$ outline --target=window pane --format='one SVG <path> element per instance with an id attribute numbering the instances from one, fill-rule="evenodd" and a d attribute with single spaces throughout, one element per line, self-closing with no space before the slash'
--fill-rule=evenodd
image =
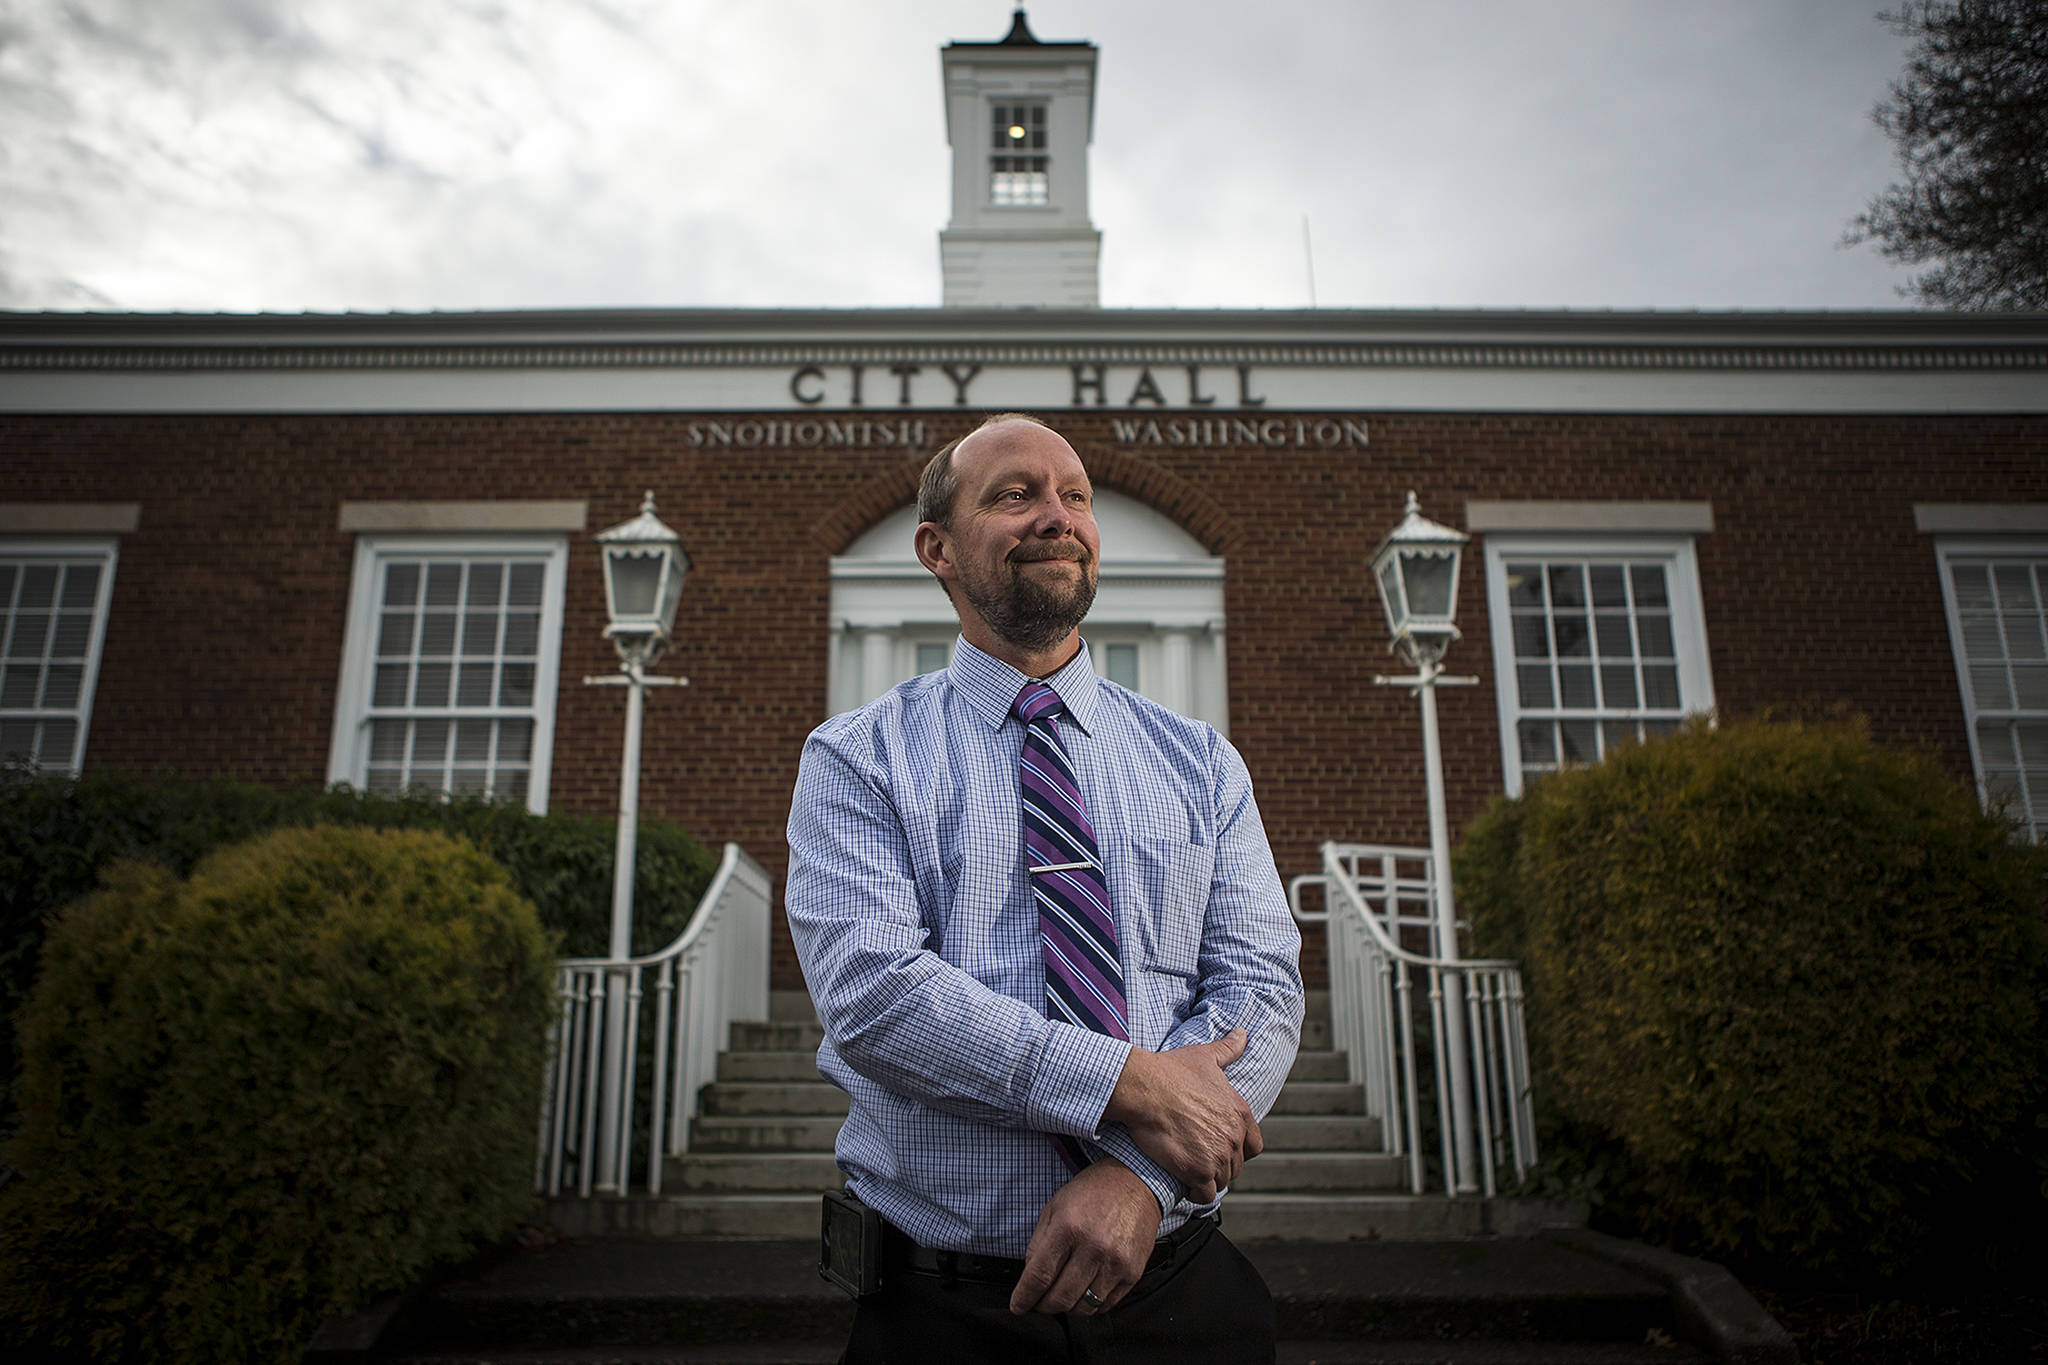
<path id="1" fill-rule="evenodd" d="M 483 764 L 488 762 L 492 753 L 492 740 L 493 722 L 486 720 L 465 720 L 458 723 L 456 729 L 455 759 L 459 763 Z"/>
<path id="2" fill-rule="evenodd" d="M 1664 566 L 1653 564 L 1631 565 L 1630 576 L 1635 605 L 1640 610 L 1652 608 L 1664 608 L 1669 605 Z"/>
<path id="3" fill-rule="evenodd" d="M 533 665 L 508 663 L 502 669 L 499 700 L 499 705 L 505 707 L 523 707 L 532 705 L 534 700 L 535 669 Z"/>
<path id="4" fill-rule="evenodd" d="M 419 647 L 420 655 L 431 657 L 447 657 L 454 653 L 456 626 L 456 615 L 448 612 L 429 612 L 422 617 Z"/>
<path id="5" fill-rule="evenodd" d="M 412 612 L 385 612 L 380 619 L 377 651 L 380 656 L 403 656 L 410 653 L 414 645 L 414 631 L 416 618 Z"/>
<path id="6" fill-rule="evenodd" d="M 45 651 L 51 618 L 47 612 L 20 612 L 15 615 L 8 650 L 8 657 L 19 659 L 40 659 Z"/>
<path id="7" fill-rule="evenodd" d="M 17 606 L 22 609 L 48 609 L 56 605 L 56 591 L 60 571 L 58 566 L 47 564 L 31 564 L 24 568 Z"/>
<path id="8" fill-rule="evenodd" d="M 1110 680 L 1136 691 L 1139 685 L 1139 654 L 1137 646 L 1131 643 L 1113 643 L 1106 648 L 1106 674 Z"/>
<path id="9" fill-rule="evenodd" d="M 1517 729 L 1521 760 L 1525 765 L 1536 764 L 1555 764 L 1557 757 L 1555 726 L 1551 722 L 1526 720 L 1519 723 Z"/>
<path id="10" fill-rule="evenodd" d="M 1599 655 L 1605 658 L 1629 658 L 1633 656 L 1634 644 L 1627 614 L 1601 613 L 1594 618 Z"/>
<path id="11" fill-rule="evenodd" d="M 537 607 L 541 604 L 544 581 L 544 566 L 538 563 L 521 562 L 512 564 L 509 571 L 507 601 L 508 605 L 518 607 Z"/>
<path id="12" fill-rule="evenodd" d="M 1584 606 L 1586 602 L 1581 568 L 1577 565 L 1551 565 L 1549 572 L 1550 599 L 1554 608 L 1577 607 Z"/>
<path id="13" fill-rule="evenodd" d="M 1512 616 L 1513 648 L 1518 659 L 1540 659 L 1549 657 L 1548 622 L 1544 616 L 1518 613 Z"/>
<path id="14" fill-rule="evenodd" d="M 41 704 L 44 708 L 71 709 L 77 706 L 81 692 L 84 670 L 80 664 L 51 664 L 46 673 Z"/>
<path id="15" fill-rule="evenodd" d="M 2048 710 L 2048 666 L 2036 665 L 2015 665 L 2011 671 L 2014 692 L 2013 705 L 2018 710 Z"/>
<path id="16" fill-rule="evenodd" d="M 498 726 L 496 758 L 499 763 L 526 763 L 531 757 L 533 726 L 530 720 L 517 719 L 501 721 Z"/>
<path id="17" fill-rule="evenodd" d="M 918 675 L 939 671 L 948 665 L 947 646 L 940 642 L 918 642 L 915 647 L 915 668 Z"/>
<path id="18" fill-rule="evenodd" d="M 66 611 L 91 613 L 96 606 L 101 567 L 97 564 L 71 564 L 66 567 L 59 606 Z"/>
<path id="19" fill-rule="evenodd" d="M 1998 607 L 2004 613 L 2030 613 L 2037 610 L 2032 573 L 2025 565 L 2002 564 L 1995 567 L 1993 577 Z"/>
<path id="20" fill-rule="evenodd" d="M 437 563 L 427 566 L 425 601 L 427 605 L 435 607 L 455 607 L 460 605 L 463 566 L 459 564 Z"/>
<path id="21" fill-rule="evenodd" d="M 449 664 L 432 664 L 422 663 L 417 670 L 413 701 L 414 706 L 426 708 L 442 708 L 449 704 L 453 670 Z"/>
<path id="22" fill-rule="evenodd" d="M 1510 608 L 1517 611 L 1533 609 L 1540 610 L 1545 606 L 1541 566 L 1535 564 L 1511 563 L 1505 567 L 1506 584 Z"/>
<path id="23" fill-rule="evenodd" d="M 1670 618 L 1661 614 L 1646 614 L 1638 616 L 1636 622 L 1639 647 L 1644 658 L 1668 659 L 1676 656 Z"/>
<path id="24" fill-rule="evenodd" d="M 44 722 L 36 759 L 38 766 L 47 769 L 68 769 L 74 765 L 74 751 L 77 735 L 77 723 L 70 719 L 51 719 Z"/>
<path id="25" fill-rule="evenodd" d="M 9 666 L 0 672 L 0 706 L 12 710 L 27 710 L 35 707 L 42 674 L 41 668 L 33 664 Z"/>
<path id="26" fill-rule="evenodd" d="M 1635 671 L 1630 665 L 1603 665 L 1600 670 L 1601 703 L 1604 708 L 1612 709 L 1616 708 L 1635 709 L 1638 705 Z"/>
<path id="27" fill-rule="evenodd" d="M 456 704 L 465 707 L 486 707 L 492 704 L 496 669 L 491 663 L 473 664 L 466 663 L 460 667 Z"/>
<path id="28" fill-rule="evenodd" d="M 1616 565 L 1596 565 L 1589 567 L 1588 575 L 1592 604 L 1597 608 L 1624 607 L 1628 604 L 1623 567 Z"/>
<path id="29" fill-rule="evenodd" d="M 1558 669 L 1559 705 L 1567 709 L 1592 709 L 1596 704 L 1592 667 L 1585 665 L 1560 665 Z"/>
<path id="30" fill-rule="evenodd" d="M 1979 665 L 1969 668 L 1975 703 L 1979 708 L 2002 710 L 2011 708 L 2012 698 L 2006 669 L 1998 665 Z"/>
<path id="31" fill-rule="evenodd" d="M 2042 632 L 2044 619 L 2040 614 L 2007 616 L 2004 620 L 2004 643 L 2007 656 L 2013 659 L 2042 659 L 2044 655 Z"/>
<path id="32" fill-rule="evenodd" d="M 1574 615 L 1569 616 L 1561 615 L 1554 620 L 1554 630 L 1557 651 L 1560 657 L 1571 658 L 1582 658 L 1590 655 L 1590 641 L 1585 617 Z"/>
<path id="33" fill-rule="evenodd" d="M 372 722 L 370 756 L 372 764 L 392 765 L 402 763 L 406 754 L 408 734 L 410 727 L 408 722 L 396 720 L 381 720 Z"/>
<path id="34" fill-rule="evenodd" d="M 1955 565 L 1952 574 L 1958 610 L 1963 612 L 1992 610 L 1995 605 L 1988 572 L 1984 565 Z"/>
<path id="35" fill-rule="evenodd" d="M 539 636 L 540 618 L 538 612 L 513 612 L 506 615 L 503 653 L 507 656 L 530 656 L 536 653 Z"/>
<path id="36" fill-rule="evenodd" d="M 34 763 L 37 725 L 33 720 L 10 720 L 0 721 L 0 762 L 17 763 Z"/>
<path id="37" fill-rule="evenodd" d="M 1519 704 L 1524 707 L 1548 709 L 1554 705 L 1550 669 L 1544 665 L 1523 665 L 1516 669 Z"/>
<path id="38" fill-rule="evenodd" d="M 1566 762 L 1590 763 L 1598 760 L 1598 723 L 1591 721 L 1564 721 L 1558 727 L 1562 761 Z"/>
<path id="39" fill-rule="evenodd" d="M 404 664 L 381 664 L 376 667 L 372 696 L 372 705 L 378 708 L 393 708 L 405 705 L 410 683 L 410 668 Z"/>
<path id="40" fill-rule="evenodd" d="M 1662 710 L 1678 710 L 1681 705 L 1677 667 L 1667 665 L 1645 665 L 1642 671 L 1643 703 L 1648 708 Z"/>
<path id="41" fill-rule="evenodd" d="M 467 655 L 492 654 L 498 647 L 498 615 L 494 612 L 480 612 L 472 611 L 464 616 L 462 652 Z"/>
<path id="42" fill-rule="evenodd" d="M 469 587 L 468 604 L 473 607 L 481 606 L 494 607 L 500 603 L 503 574 L 503 565 L 496 562 L 476 562 L 469 566 Z"/>

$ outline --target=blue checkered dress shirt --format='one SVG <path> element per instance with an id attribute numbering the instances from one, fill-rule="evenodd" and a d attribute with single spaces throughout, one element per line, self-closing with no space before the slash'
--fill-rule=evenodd
<path id="1" fill-rule="evenodd" d="M 794 941 L 827 1034 L 818 1069 L 851 1097 L 836 1156 L 853 1192 L 925 1246 L 1020 1257 L 1041 1209 L 1068 1176 L 1046 1132 L 1082 1137 L 1139 1173 L 1162 1203 L 1162 1235 L 1202 1210 L 1103 1113 L 1129 1045 L 1046 1017 L 1038 918 L 1021 849 L 1017 769 L 1024 728 L 1009 712 L 1026 676 L 960 640 L 951 667 L 905 682 L 864 708 L 829 719 L 806 742 L 789 824 L 790 866 L 785 896 Z M 1095 676 L 1086 648 L 1049 680 L 1067 706 L 1060 725 L 1096 829 L 1116 915 L 1134 1045 L 1155 1050 L 1213 1040 L 1242 1025 L 1250 1042 L 1227 1076 L 1260 1117 L 1269 1110 L 1295 1057 L 1303 1009 L 1298 942 L 1241 757 L 1216 731 Z"/>

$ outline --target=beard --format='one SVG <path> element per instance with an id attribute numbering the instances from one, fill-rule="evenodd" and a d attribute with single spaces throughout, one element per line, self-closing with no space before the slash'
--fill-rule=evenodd
<path id="1" fill-rule="evenodd" d="M 969 604 L 998 637 L 1025 650 L 1043 650 L 1057 643 L 1079 625 L 1091 607 L 1097 589 L 1093 557 L 1085 547 L 1075 546 L 1071 552 L 1013 556 L 991 577 L 963 576 L 957 584 Z M 1043 583 L 1022 573 L 1020 565 L 1044 559 L 1071 559 L 1081 570 L 1074 582 Z"/>

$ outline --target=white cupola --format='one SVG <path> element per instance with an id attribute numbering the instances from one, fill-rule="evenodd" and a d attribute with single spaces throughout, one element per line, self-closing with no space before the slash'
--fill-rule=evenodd
<path id="1" fill-rule="evenodd" d="M 1009 33 L 998 42 L 951 42 L 941 52 L 948 138 L 953 154 L 952 219 L 939 235 L 945 307 L 1098 308 L 1098 265 L 1101 235 L 1088 219 L 1087 149 L 1091 140 L 1097 49 L 1089 42 L 1042 42 L 1030 33 L 1023 8 L 1018 8 Z"/>

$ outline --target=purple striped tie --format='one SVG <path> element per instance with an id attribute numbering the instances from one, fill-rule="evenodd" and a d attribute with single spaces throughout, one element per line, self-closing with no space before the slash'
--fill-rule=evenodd
<path id="1" fill-rule="evenodd" d="M 1117 937 L 1094 832 L 1054 718 L 1064 704 L 1051 686 L 1034 680 L 1023 687 L 1012 709 L 1026 725 L 1020 765 L 1023 843 L 1038 912 L 1044 959 L 1047 1015 L 1128 1042 L 1129 1033 Z M 1070 1170 L 1077 1170 L 1090 1160 L 1078 1140 L 1058 1134 L 1052 1136 Z"/>

